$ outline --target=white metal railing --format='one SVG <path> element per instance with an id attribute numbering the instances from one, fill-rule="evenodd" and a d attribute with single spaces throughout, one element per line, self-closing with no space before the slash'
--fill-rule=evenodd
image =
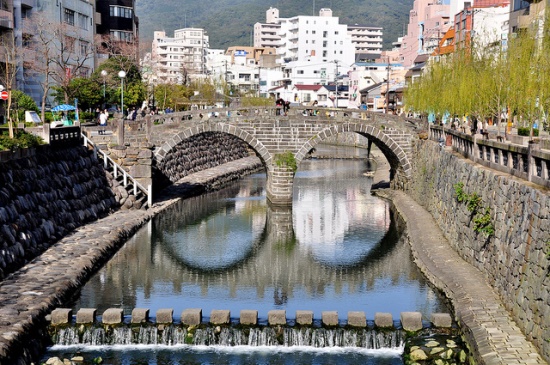
<path id="1" fill-rule="evenodd" d="M 97 147 L 94 143 L 83 134 L 84 146 L 92 147 L 95 153 L 99 152 L 100 156 L 103 160 L 104 167 L 107 171 L 111 170 L 113 174 L 113 178 L 117 179 L 121 174 L 123 179 L 123 185 L 126 189 L 126 187 L 131 184 L 133 188 L 133 192 L 134 196 L 137 196 L 139 190 L 147 197 L 147 203 L 149 208 L 152 207 L 152 186 L 150 183 L 146 188 L 129 174 L 118 164 L 112 159 L 103 151 Z"/>

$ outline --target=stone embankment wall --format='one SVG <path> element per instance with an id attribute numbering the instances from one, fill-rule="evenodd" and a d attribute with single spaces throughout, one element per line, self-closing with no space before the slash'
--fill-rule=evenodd
<path id="1" fill-rule="evenodd" d="M 550 248 L 550 197 L 547 190 L 506 174 L 485 168 L 448 151 L 442 151 L 435 143 L 421 140 L 415 148 L 412 181 L 407 193 L 424 206 L 430 212 L 457 252 L 468 262 L 485 274 L 491 284 L 502 298 L 505 305 L 529 340 L 537 346 L 545 359 L 550 362 L 550 275 L 550 260 L 547 255 Z M 463 183 L 462 191 L 470 197 L 476 194 L 481 198 L 479 205 L 481 216 L 490 216 L 490 223 L 494 228 L 494 234 L 488 235 L 475 231 L 475 216 L 469 211 L 466 203 L 457 201 L 456 183 Z"/>
<path id="2" fill-rule="evenodd" d="M 4 279 L 6 275 L 18 269 L 44 251 L 54 243 L 78 227 L 108 214 L 117 203 L 101 164 L 92 152 L 81 146 L 63 149 L 54 149 L 47 146 L 42 146 L 35 149 L 27 150 L 24 155 L 14 159 L 8 157 L 5 152 L 0 164 L 0 279 Z"/>

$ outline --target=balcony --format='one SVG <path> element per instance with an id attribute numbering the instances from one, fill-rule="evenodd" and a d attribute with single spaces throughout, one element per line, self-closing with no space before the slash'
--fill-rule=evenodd
<path id="1" fill-rule="evenodd" d="M 13 14 L 5 10 L 0 10 L 0 28 L 9 29 L 13 29 Z"/>

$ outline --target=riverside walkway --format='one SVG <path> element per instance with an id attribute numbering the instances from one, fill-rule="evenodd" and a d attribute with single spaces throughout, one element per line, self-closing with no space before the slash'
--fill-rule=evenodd
<path id="1" fill-rule="evenodd" d="M 527 340 L 503 305 L 501 301 L 481 272 L 462 259 L 450 245 L 432 217 L 423 207 L 403 192 L 394 190 L 384 190 L 376 194 L 392 200 L 396 209 L 406 222 L 406 231 L 415 261 L 426 276 L 437 288 L 443 291 L 454 307 L 455 320 L 459 323 L 469 344 L 475 346 L 471 351 L 479 363 L 489 365 L 509 365 L 548 364 L 541 357 L 532 343 Z"/>
<path id="2" fill-rule="evenodd" d="M 32 336 L 43 333 L 44 319 L 53 309 L 66 305 L 67 300 L 86 282 L 137 229 L 153 216 L 178 200 L 182 192 L 193 193 L 189 187 L 192 183 L 211 185 L 222 176 L 232 179 L 242 170 L 258 168 L 261 162 L 253 156 L 191 175 L 170 193 L 170 191 L 149 210 L 120 211 L 96 222 L 80 228 L 54 245 L 43 254 L 5 280 L 0 285 L 0 364 L 20 365 L 30 363 L 24 360 L 33 350 L 24 346 L 33 346 Z M 478 363 L 492 365 L 546 364 L 517 327 L 481 274 L 474 268 L 462 260 L 450 246 L 428 212 L 401 191 L 381 190 L 379 195 L 392 199 L 397 209 L 407 223 L 407 234 L 417 263 L 434 285 L 444 291 L 453 303 L 456 318 L 464 330 Z M 39 347 L 34 340 L 34 351 Z"/>

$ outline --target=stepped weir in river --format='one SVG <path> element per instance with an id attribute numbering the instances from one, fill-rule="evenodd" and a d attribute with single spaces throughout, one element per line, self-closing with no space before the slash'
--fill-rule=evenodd
<path id="1" fill-rule="evenodd" d="M 419 312 L 401 312 L 400 321 L 395 322 L 390 313 L 376 313 L 374 321 L 368 324 L 364 312 L 349 312 L 347 321 L 339 321 L 337 312 L 331 311 L 323 312 L 321 320 L 314 320 L 312 311 L 297 311 L 296 318 L 288 320 L 284 310 L 274 310 L 269 312 L 267 320 L 258 321 L 258 312 L 254 310 L 242 310 L 239 319 L 232 319 L 229 310 L 213 310 L 208 318 L 203 318 L 201 309 L 187 309 L 182 312 L 179 323 L 173 321 L 173 309 L 162 309 L 156 312 L 155 323 L 149 320 L 149 310 L 137 308 L 132 311 L 132 316 L 124 318 L 123 309 L 111 308 L 106 310 L 101 317 L 96 317 L 96 310 L 92 308 L 81 309 L 73 319 L 71 308 L 60 308 L 52 312 L 50 329 L 53 344 L 64 346 L 79 345 L 91 346 L 114 345 L 162 345 L 167 346 L 186 345 L 219 346 L 306 346 L 318 348 L 327 347 L 353 347 L 369 349 L 381 349 L 385 348 L 400 349 L 404 346 L 405 332 L 416 332 L 426 327 Z M 452 328 L 451 315 L 444 313 L 433 313 L 431 321 L 434 328 Z"/>

